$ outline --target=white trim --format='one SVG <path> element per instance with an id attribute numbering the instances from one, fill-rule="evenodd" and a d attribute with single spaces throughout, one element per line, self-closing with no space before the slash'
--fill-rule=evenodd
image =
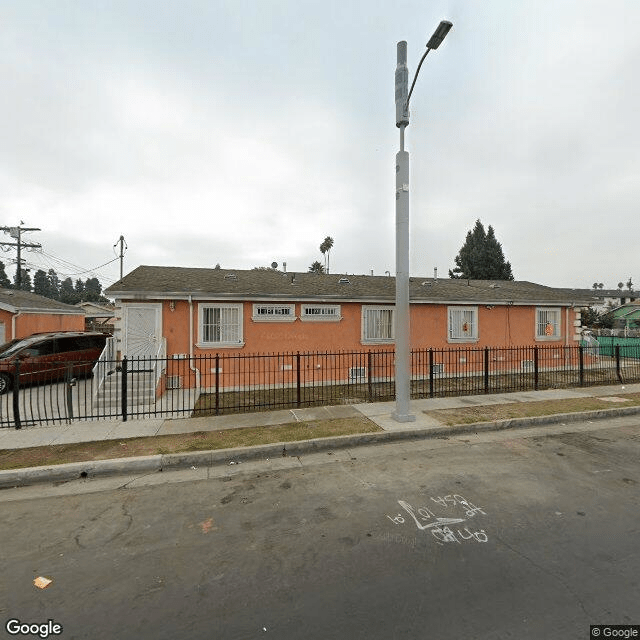
<path id="1" fill-rule="evenodd" d="M 253 305 L 252 322 L 293 322 L 296 320 L 295 309 L 295 304 L 291 303 L 254 303 Z M 259 314 L 259 309 L 261 308 L 267 312 L 265 313 Z M 285 309 L 289 313 L 282 313 Z"/>
<path id="2" fill-rule="evenodd" d="M 534 333 L 536 341 L 558 341 L 562 339 L 562 322 L 561 307 L 535 307 L 535 318 Z M 550 335 L 539 333 L 539 326 L 541 323 L 539 319 L 539 315 L 541 312 L 550 313 L 554 313 L 556 317 L 555 323 L 547 319 L 546 327 L 551 326 L 555 332 Z"/>
<path id="3" fill-rule="evenodd" d="M 393 344 L 395 340 L 395 310 L 394 306 L 368 305 L 361 305 L 361 344 Z M 371 338 L 367 337 L 367 322 L 366 317 L 368 311 L 373 312 L 391 311 L 391 316 L 390 331 L 391 335 L 390 337 L 378 338 Z M 380 324 L 375 322 L 377 321 L 373 320 L 373 323 Z"/>
<path id="4" fill-rule="evenodd" d="M 341 312 L 341 306 L 333 304 L 320 304 L 306 303 L 301 305 L 300 317 L 301 321 L 320 322 L 338 322 L 342 319 Z M 332 310 L 332 313 L 307 314 L 308 309 L 317 309 L 323 311 Z"/>
<path id="5" fill-rule="evenodd" d="M 196 346 L 201 349 L 224 348 L 236 348 L 244 346 L 243 337 L 243 304 L 230 303 L 198 303 L 198 340 Z M 236 338 L 232 340 L 228 339 L 217 341 L 205 341 L 203 334 L 203 318 L 205 310 L 215 310 L 217 309 L 237 312 L 236 326 L 235 330 Z M 218 329 L 222 332 L 224 329 L 221 327 Z"/>
<path id="6" fill-rule="evenodd" d="M 456 305 L 447 307 L 447 339 L 448 343 L 473 343 L 478 342 L 479 338 L 478 315 L 478 306 L 462 306 Z M 455 326 L 460 323 L 452 323 L 452 315 L 455 311 L 461 313 L 468 312 L 472 313 L 471 324 L 471 330 L 468 335 L 463 335 L 453 336 L 452 333 L 458 329 L 466 333 L 464 326 L 468 321 L 463 321 L 460 327 Z"/>

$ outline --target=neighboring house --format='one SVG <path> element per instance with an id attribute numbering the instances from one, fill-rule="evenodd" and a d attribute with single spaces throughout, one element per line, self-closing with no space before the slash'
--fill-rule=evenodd
<path id="1" fill-rule="evenodd" d="M 614 319 L 614 328 L 629 330 L 629 329 L 636 330 L 640 329 L 640 303 L 628 303 L 612 310 L 612 312 Z"/>
<path id="2" fill-rule="evenodd" d="M 84 311 L 75 306 L 62 303 L 45 297 L 21 290 L 0 288 L 0 344 L 7 342 L 15 338 L 25 337 L 35 333 L 57 331 L 83 331 L 85 327 Z"/>
<path id="3" fill-rule="evenodd" d="M 395 278 L 382 276 L 299 273 L 286 273 L 268 270 L 241 270 L 140 266 L 105 291 L 121 307 L 122 327 L 121 353 L 130 357 L 151 356 L 165 352 L 170 357 L 209 355 L 219 352 L 240 354 L 306 351 L 361 351 L 389 349 L 394 343 Z M 577 345 L 580 337 L 580 310 L 590 304 L 589 297 L 528 282 L 442 279 L 411 277 L 410 282 L 411 318 L 411 345 L 412 349 L 528 346 L 541 345 L 554 346 Z"/>
<path id="4" fill-rule="evenodd" d="M 113 334 L 115 326 L 116 312 L 115 307 L 100 304 L 93 302 L 82 302 L 75 305 L 82 309 L 85 315 L 85 327 L 87 331 L 101 331 L 105 333 Z"/>
<path id="5" fill-rule="evenodd" d="M 560 289 L 570 297 L 580 298 L 587 301 L 590 301 L 588 306 L 600 313 L 608 312 L 613 308 L 635 301 L 640 297 L 640 293 L 632 290 L 614 289 L 609 290 L 601 289 Z"/>

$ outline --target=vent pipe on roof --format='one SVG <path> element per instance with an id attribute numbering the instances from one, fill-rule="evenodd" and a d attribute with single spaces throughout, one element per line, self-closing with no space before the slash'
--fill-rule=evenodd
<path id="1" fill-rule="evenodd" d="M 374 274 L 374 270 L 372 268 L 371 270 L 371 276 L 375 275 Z"/>
<path id="2" fill-rule="evenodd" d="M 282 263 L 284 273 L 288 272 L 287 271 L 287 263 L 285 262 Z"/>
<path id="3" fill-rule="evenodd" d="M 434 267 L 434 280 L 436 280 L 437 282 L 438 276 L 438 268 L 436 267 Z"/>

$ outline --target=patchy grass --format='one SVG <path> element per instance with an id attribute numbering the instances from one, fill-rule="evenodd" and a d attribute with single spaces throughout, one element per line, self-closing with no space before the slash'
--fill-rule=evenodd
<path id="1" fill-rule="evenodd" d="M 299 399 L 296 387 L 278 387 L 240 391 L 221 391 L 218 395 L 218 409 L 216 414 L 216 395 L 209 393 L 201 393 L 192 412 L 192 417 L 252 412 L 270 411 L 276 409 L 306 407 L 386 401 L 392 401 L 395 397 L 394 382 L 374 381 L 370 383 L 361 382 L 322 384 L 318 382 L 317 386 L 301 386 Z M 480 395 L 485 391 L 485 379 L 481 373 L 476 372 L 468 375 L 452 376 L 435 376 L 433 380 L 433 397 Z M 487 393 L 535 390 L 535 375 L 531 372 L 512 373 L 492 373 L 488 379 Z M 580 373 L 576 370 L 563 370 L 553 371 L 541 370 L 538 377 L 538 390 L 578 387 Z M 605 384 L 609 385 L 618 383 L 614 368 L 584 369 L 584 386 Z M 422 399 L 431 397 L 430 382 L 428 378 L 411 380 L 411 399 Z"/>
<path id="2" fill-rule="evenodd" d="M 214 450 L 317 438 L 383 431 L 377 425 L 364 416 L 317 421 L 295 422 L 274 426 L 241 428 L 204 432 L 79 443 L 9 450 L 0 450 L 0 469 L 4 470 L 35 466 L 43 466 L 117 458 L 207 450 Z"/>
<path id="3" fill-rule="evenodd" d="M 437 419 L 446 425 L 470 424 L 480 422 L 490 422 L 507 419 L 544 416 L 558 414 L 579 412 L 628 406 L 640 406 L 640 394 L 620 394 L 615 397 L 624 398 L 625 402 L 613 402 L 596 398 L 583 398 L 522 402 L 437 410 L 427 411 L 426 414 Z"/>

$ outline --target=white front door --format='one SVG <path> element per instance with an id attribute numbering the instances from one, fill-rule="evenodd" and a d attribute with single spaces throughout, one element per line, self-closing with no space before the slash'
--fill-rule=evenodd
<path id="1" fill-rule="evenodd" d="M 161 340 L 161 305 L 151 304 L 124 304 L 123 308 L 124 332 L 123 353 L 128 359 L 135 358 L 156 358 Z"/>

